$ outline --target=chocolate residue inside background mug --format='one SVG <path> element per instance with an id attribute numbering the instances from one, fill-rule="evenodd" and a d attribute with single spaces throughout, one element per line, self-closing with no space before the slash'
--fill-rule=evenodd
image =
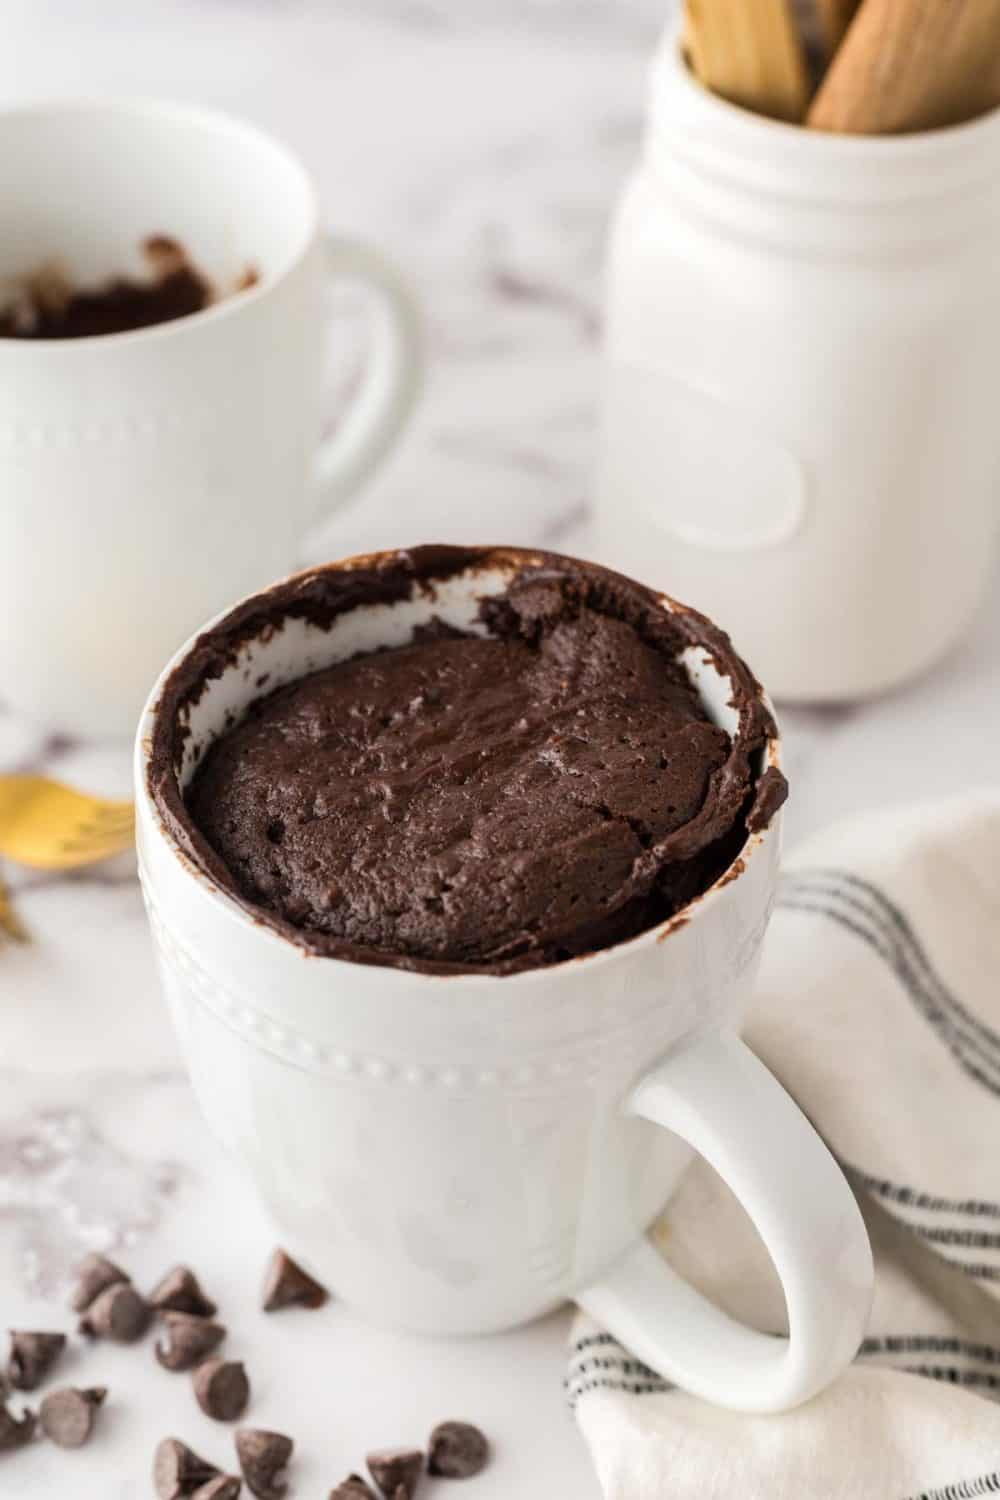
<path id="1" fill-rule="evenodd" d="M 198 312 L 223 296 L 192 262 L 183 246 L 165 234 L 147 236 L 141 247 L 151 271 L 145 280 L 115 275 L 96 287 L 78 287 L 55 260 L 13 281 L 0 296 L 0 338 L 32 340 L 59 340 L 115 334 L 167 322 Z M 249 266 L 232 289 L 237 292 L 253 286 L 259 278 L 255 269 Z"/>

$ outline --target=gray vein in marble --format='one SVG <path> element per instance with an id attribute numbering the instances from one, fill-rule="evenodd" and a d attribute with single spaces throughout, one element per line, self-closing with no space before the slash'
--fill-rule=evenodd
<path id="1" fill-rule="evenodd" d="M 182 1175 L 179 1167 L 167 1161 L 145 1162 L 104 1137 L 84 1112 L 72 1108 L 40 1110 L 0 1124 L 0 1221 L 10 1220 L 16 1228 L 18 1262 L 25 1287 L 30 1293 L 51 1297 L 67 1286 L 74 1266 L 87 1251 L 98 1251 L 111 1256 L 128 1250 L 157 1227 Z"/>
<path id="2" fill-rule="evenodd" d="M 600 331 L 600 317 L 596 308 L 584 299 L 556 284 L 543 279 L 533 278 L 497 263 L 490 272 L 490 282 L 492 289 L 501 300 L 528 303 L 567 316 L 574 322 L 582 336 L 589 342 L 597 341 Z"/>

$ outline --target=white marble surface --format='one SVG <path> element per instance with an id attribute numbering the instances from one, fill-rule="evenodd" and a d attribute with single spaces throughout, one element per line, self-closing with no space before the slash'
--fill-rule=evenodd
<path id="1" fill-rule="evenodd" d="M 637 143 L 644 64 L 665 7 L 646 0 L 298 0 L 145 0 L 5 0 L 0 102 L 58 92 L 150 92 L 191 97 L 242 112 L 276 131 L 300 151 L 318 178 L 331 223 L 376 235 L 406 264 L 426 301 L 431 343 L 430 384 L 417 421 L 397 456 L 355 510 L 308 543 L 305 559 L 418 540 L 540 541 L 584 551 L 596 378 L 601 241 L 608 208 Z M 434 1421 L 455 1414 L 479 1420 L 497 1442 L 496 1466 L 468 1489 L 469 1500 L 597 1496 L 596 1483 L 561 1396 L 565 1315 L 502 1338 L 453 1344 L 414 1341 L 362 1326 L 342 1308 L 265 1320 L 254 1308 L 255 1289 L 273 1237 L 245 1184 L 205 1136 L 186 1087 L 160 1005 L 132 861 L 60 880 L 6 870 L 34 942 L 0 953 L 0 1324 L 58 1326 L 66 1267 L 86 1247 L 117 1253 L 147 1282 L 178 1257 L 191 1258 L 216 1293 L 254 1380 L 253 1421 L 293 1431 L 301 1452 L 294 1495 L 321 1497 L 373 1445 L 421 1439 Z M 793 792 L 787 828 L 794 842 L 836 815 L 996 779 L 1000 713 L 1000 598 L 994 597 L 963 649 L 920 683 L 865 707 L 786 713 Z M 151 1492 L 146 1471 L 155 1440 L 171 1431 L 223 1462 L 230 1436 L 196 1410 L 186 1379 L 159 1370 L 149 1348 L 74 1353 L 65 1374 L 113 1388 L 98 1442 L 74 1456 L 41 1445 L 4 1463 L 0 1492 L 26 1500 L 132 1500 Z M 0 769 L 38 767 L 96 791 L 126 792 L 129 756 L 123 747 L 78 745 L 0 713 Z"/>

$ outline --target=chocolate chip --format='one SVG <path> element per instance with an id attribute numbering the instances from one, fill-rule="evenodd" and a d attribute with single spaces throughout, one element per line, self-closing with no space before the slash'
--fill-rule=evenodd
<path id="1" fill-rule="evenodd" d="M 148 1299 L 151 1305 L 159 1311 L 169 1311 L 183 1313 L 202 1318 L 213 1318 L 217 1311 L 216 1304 L 205 1295 L 195 1274 L 186 1266 L 178 1265 L 165 1275 L 153 1290 Z"/>
<path id="2" fill-rule="evenodd" d="M 27 1444 L 33 1436 L 37 1419 L 33 1411 L 26 1409 L 16 1418 L 3 1404 L 0 1408 L 0 1453 L 11 1451 Z"/>
<path id="3" fill-rule="evenodd" d="M 323 1286 L 300 1267 L 286 1252 L 279 1248 L 274 1252 L 268 1266 L 262 1291 L 262 1306 L 264 1311 L 278 1310 L 291 1306 L 300 1306 L 312 1309 L 320 1308 L 328 1299 L 329 1294 Z"/>
<path id="4" fill-rule="evenodd" d="M 239 1495 L 242 1485 L 240 1478 L 236 1476 L 219 1475 L 193 1492 L 190 1500 L 234 1500 Z"/>
<path id="5" fill-rule="evenodd" d="M 352 1474 L 333 1490 L 329 1493 L 329 1500 L 375 1500 L 374 1492 L 360 1476 Z"/>
<path id="6" fill-rule="evenodd" d="M 119 1343 L 131 1343 L 139 1339 L 147 1329 L 152 1315 L 149 1305 L 129 1282 L 119 1282 L 109 1286 L 97 1296 L 87 1309 L 79 1325 L 81 1333 L 96 1337 L 105 1337 Z"/>
<path id="7" fill-rule="evenodd" d="M 66 1387 L 50 1393 L 42 1401 L 39 1414 L 41 1429 L 57 1445 L 64 1448 L 77 1448 L 86 1443 L 92 1433 L 97 1409 L 104 1403 L 107 1392 L 103 1387 L 81 1389 Z"/>
<path id="8" fill-rule="evenodd" d="M 289 1463 L 293 1450 L 293 1441 L 286 1435 L 273 1431 L 243 1428 L 236 1432 L 235 1444 L 240 1467 L 249 1489 L 260 1500 L 278 1500 L 287 1492 L 287 1483 L 275 1480 L 278 1473 Z"/>
<path id="9" fill-rule="evenodd" d="M 476 1476 L 486 1465 L 490 1454 L 488 1439 L 478 1428 L 468 1423 L 453 1421 L 448 1421 L 438 1425 L 431 1434 L 429 1449 L 428 1471 L 431 1475 L 458 1479 Z"/>
<path id="10" fill-rule="evenodd" d="M 77 1284 L 71 1299 L 71 1306 L 75 1312 L 84 1312 L 104 1290 L 116 1283 L 127 1283 L 130 1279 L 122 1269 L 99 1254 L 92 1253 L 87 1255 L 77 1268 Z"/>
<path id="11" fill-rule="evenodd" d="M 384 1495 L 395 1500 L 400 1489 L 403 1493 L 403 1500 L 411 1500 L 424 1466 L 424 1454 L 419 1450 L 403 1448 L 373 1451 L 367 1455 L 366 1462 L 373 1479 Z"/>
<path id="12" fill-rule="evenodd" d="M 215 1420 L 226 1421 L 234 1420 L 242 1415 L 248 1403 L 250 1391 L 248 1379 L 242 1363 L 211 1358 L 198 1366 L 193 1375 L 193 1382 L 196 1398 L 203 1411 Z"/>
<path id="13" fill-rule="evenodd" d="M 181 1500 L 219 1475 L 219 1470 L 177 1439 L 168 1437 L 160 1442 L 154 1455 L 153 1474 L 154 1487 L 159 1500 Z"/>
<path id="14" fill-rule="evenodd" d="M 10 1384 L 17 1389 L 26 1391 L 35 1390 L 48 1373 L 65 1347 L 66 1337 L 61 1333 L 17 1331 L 10 1330 L 10 1354 L 7 1367 L 7 1376 Z"/>
<path id="15" fill-rule="evenodd" d="M 158 1362 L 165 1368 L 174 1372 L 192 1370 L 222 1343 L 227 1331 L 225 1327 L 206 1318 L 179 1312 L 165 1312 L 162 1317 L 166 1340 L 156 1342 L 155 1353 Z"/>

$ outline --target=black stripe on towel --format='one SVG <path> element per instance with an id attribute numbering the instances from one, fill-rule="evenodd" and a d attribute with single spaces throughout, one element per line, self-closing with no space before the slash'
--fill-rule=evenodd
<path id="1" fill-rule="evenodd" d="M 958 1229 L 946 1226 L 926 1226 L 912 1225 L 913 1230 L 928 1242 L 938 1245 L 969 1249 L 992 1250 L 1000 1249 L 1000 1234 L 980 1230 Z"/>
<path id="2" fill-rule="evenodd" d="M 917 1354 L 931 1354 L 959 1356 L 991 1366 L 1000 1366 L 1000 1348 L 948 1335 L 887 1335 L 866 1337 L 858 1350 L 860 1357 L 871 1356 L 883 1358 L 889 1356 Z"/>
<path id="3" fill-rule="evenodd" d="M 874 923 L 904 946 L 913 962 L 945 1002 L 980 1039 L 996 1060 L 1000 1060 L 1000 1034 L 966 1007 L 950 990 L 936 972 L 922 943 L 905 913 L 877 886 L 848 871 L 818 868 L 811 871 L 793 872 L 783 878 L 783 884 L 792 885 L 801 882 L 807 889 L 836 896 L 870 916 Z"/>
<path id="4" fill-rule="evenodd" d="M 576 1341 L 572 1348 L 572 1352 L 574 1356 L 591 1348 L 600 1346 L 605 1347 L 614 1346 L 621 1350 L 621 1346 L 617 1342 L 612 1335 L 605 1333 L 587 1335 Z"/>
<path id="5" fill-rule="evenodd" d="M 987 1261 L 964 1260 L 953 1252 L 963 1249 L 1000 1252 L 1000 1232 L 928 1223 L 927 1215 L 964 1217 L 972 1219 L 1000 1219 L 1000 1204 L 974 1199 L 948 1199 L 876 1178 L 843 1160 L 842 1165 L 855 1187 L 882 1200 L 899 1225 L 932 1246 L 941 1247 L 947 1263 L 975 1279 L 983 1281 L 1000 1281 L 1000 1264 Z"/>
<path id="6" fill-rule="evenodd" d="M 885 1368 L 983 1392 L 1000 1390 L 1000 1351 L 997 1347 L 949 1336 L 933 1335 L 887 1335 L 865 1339 L 858 1352 L 860 1358 L 870 1358 Z M 666 1394 L 676 1388 L 643 1363 L 630 1355 L 610 1334 L 597 1334 L 584 1337 L 573 1346 L 569 1371 L 564 1381 L 568 1405 L 574 1410 L 581 1396 L 597 1390 L 606 1390 L 631 1395 Z M 993 1368 L 977 1370 L 941 1362 L 940 1355 L 975 1360 Z M 904 1364 L 886 1363 L 891 1356 L 939 1356 L 932 1361 L 926 1359 Z"/>
<path id="7" fill-rule="evenodd" d="M 974 1199 L 949 1199 L 873 1176 L 846 1162 L 843 1166 L 864 1189 L 883 1200 L 902 1207 L 974 1218 L 983 1217 L 1000 1219 L 1000 1203 Z"/>
<path id="8" fill-rule="evenodd" d="M 952 1366 L 917 1364 L 898 1367 L 904 1372 L 918 1375 L 941 1382 L 967 1388 L 977 1388 L 985 1390 L 1000 1390 L 1000 1376 L 994 1373 L 974 1370 L 962 1369 Z"/>
<path id="9" fill-rule="evenodd" d="M 922 1015 L 964 1071 L 978 1083 L 994 1094 L 1000 1095 L 1000 1063 L 988 1048 L 930 995 L 904 956 L 876 930 L 865 928 L 864 918 L 850 916 L 821 900 L 783 896 L 776 903 L 784 911 L 797 911 L 827 917 L 865 942 L 886 963 Z"/>
<path id="10" fill-rule="evenodd" d="M 569 1372 L 564 1382 L 568 1404 L 573 1409 L 582 1395 L 597 1390 L 610 1390 L 632 1395 L 663 1394 L 675 1389 L 654 1371 L 632 1356 L 609 1334 L 595 1334 L 579 1339 L 573 1347 Z"/>
<path id="11" fill-rule="evenodd" d="M 909 1497 L 909 1500 L 970 1500 L 983 1495 L 1000 1493 L 1000 1470 L 976 1478 L 947 1485 L 943 1487 L 922 1492 L 918 1495 Z"/>
<path id="12" fill-rule="evenodd" d="M 651 1382 L 630 1382 L 623 1379 L 615 1380 L 603 1378 L 595 1378 L 588 1380 L 574 1381 L 567 1384 L 567 1399 L 571 1410 L 575 1409 L 579 1400 L 583 1395 L 599 1390 L 608 1390 L 636 1396 L 667 1393 L 673 1388 L 658 1379 Z"/>
<path id="13" fill-rule="evenodd" d="M 781 909 L 806 912 L 827 917 L 863 941 L 884 960 L 924 1018 L 951 1053 L 961 1068 L 991 1093 L 1000 1096 L 1000 1037 L 971 1014 L 940 978 L 905 917 L 876 887 L 838 870 L 819 870 L 785 877 L 780 888 L 777 904 Z"/>

